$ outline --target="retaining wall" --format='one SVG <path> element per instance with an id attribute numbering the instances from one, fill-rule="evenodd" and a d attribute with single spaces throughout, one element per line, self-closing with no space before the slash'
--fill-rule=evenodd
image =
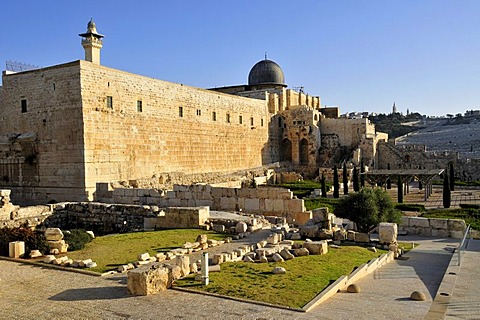
<path id="1" fill-rule="evenodd" d="M 466 225 L 464 220 L 458 219 L 437 219 L 433 218 L 411 217 L 406 217 L 402 217 L 402 222 L 399 226 L 399 232 L 405 232 L 410 235 L 428 236 L 437 237 L 441 237 L 462 238 L 466 229 Z"/>
<path id="2" fill-rule="evenodd" d="M 162 207 L 190 207 L 209 206 L 211 210 L 220 211 L 241 211 L 254 214 L 271 215 L 286 217 L 289 223 L 293 223 L 302 224 L 311 218 L 311 211 L 305 211 L 304 201 L 301 199 L 294 199 L 293 194 L 290 190 L 282 188 L 267 187 L 249 188 L 236 188 L 214 187 L 210 185 L 174 185 L 172 192 L 155 189 L 127 188 L 117 188 L 113 189 L 108 183 L 97 183 L 96 196 L 96 200 L 105 203 L 114 203 L 148 205 L 156 205 Z"/>

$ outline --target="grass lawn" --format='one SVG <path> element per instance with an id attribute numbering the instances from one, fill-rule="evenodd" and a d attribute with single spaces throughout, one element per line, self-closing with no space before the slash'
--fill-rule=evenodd
<path id="1" fill-rule="evenodd" d="M 296 308 L 301 308 L 311 300 L 332 282 L 336 280 L 341 276 L 350 274 L 355 268 L 386 252 L 380 249 L 376 254 L 364 247 L 354 246 L 343 246 L 338 249 L 330 248 L 328 253 L 324 255 L 315 255 L 300 257 L 280 263 L 270 263 L 262 264 L 258 263 L 234 262 L 225 263 L 221 265 L 221 272 L 210 273 L 210 284 L 206 287 L 195 281 L 193 275 L 177 281 L 177 286 L 235 297 L 281 305 Z M 287 274 L 277 275 L 270 273 L 276 265 L 286 268 Z"/>
<path id="2" fill-rule="evenodd" d="M 323 198 L 319 197 L 321 198 L 303 198 L 305 205 L 307 211 L 312 210 L 317 208 L 326 207 L 329 209 L 329 212 L 333 213 L 335 205 L 338 204 L 340 199 L 336 198 Z"/>
<path id="3" fill-rule="evenodd" d="M 309 180 L 303 180 L 301 181 L 300 181 L 285 183 L 277 185 L 276 186 L 290 189 L 293 193 L 293 194 L 299 198 L 303 198 L 310 195 L 313 190 L 317 189 L 321 189 L 321 183 L 315 181 Z M 331 184 L 327 183 L 326 182 L 327 188 L 327 192 L 329 189 Z"/>
<path id="4" fill-rule="evenodd" d="M 87 244 L 83 250 L 67 252 L 67 256 L 74 260 L 86 259 L 90 258 L 97 263 L 97 267 L 88 270 L 102 273 L 116 268 L 120 265 L 136 261 L 138 254 L 147 252 L 151 255 L 161 252 L 180 247 L 186 242 L 194 242 L 199 234 L 207 234 L 209 239 L 222 240 L 227 235 L 198 229 L 176 229 L 174 230 L 163 230 L 157 231 L 116 234 L 97 237 Z"/>

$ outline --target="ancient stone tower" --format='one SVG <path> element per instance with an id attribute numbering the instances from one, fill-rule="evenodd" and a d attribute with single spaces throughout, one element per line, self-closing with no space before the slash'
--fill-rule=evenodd
<path id="1" fill-rule="evenodd" d="M 100 64 L 100 50 L 103 46 L 102 39 L 104 36 L 98 33 L 97 34 L 96 25 L 92 18 L 87 25 L 87 31 L 84 33 L 78 35 L 82 37 L 82 45 L 85 51 L 85 60 L 96 64 Z"/>

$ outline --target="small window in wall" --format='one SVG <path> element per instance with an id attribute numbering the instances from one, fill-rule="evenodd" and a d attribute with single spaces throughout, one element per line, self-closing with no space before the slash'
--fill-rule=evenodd
<path id="1" fill-rule="evenodd" d="M 26 113 L 27 111 L 27 101 L 26 99 L 22 99 L 21 102 L 21 111 L 22 113 Z"/>
<path id="2" fill-rule="evenodd" d="M 239 124 L 243 124 L 243 118 L 240 114 L 239 119 Z"/>
<path id="3" fill-rule="evenodd" d="M 254 124 L 254 118 L 252 117 L 251 116 L 250 121 L 251 126 L 255 125 Z"/>
<path id="4" fill-rule="evenodd" d="M 217 120 L 216 112 L 212 112 L 212 120 L 215 121 Z"/>
<path id="5" fill-rule="evenodd" d="M 180 106 L 179 109 L 179 117 L 183 117 L 183 107 Z"/>
<path id="6" fill-rule="evenodd" d="M 264 124 L 264 121 L 262 117 L 261 121 L 261 125 L 263 128 Z"/>
<path id="7" fill-rule="evenodd" d="M 278 119 L 278 127 L 281 128 L 282 126 L 282 119 L 280 116 Z"/>
<path id="8" fill-rule="evenodd" d="M 107 108 L 113 109 L 113 97 L 111 96 L 107 96 Z"/>
<path id="9" fill-rule="evenodd" d="M 201 109 L 197 109 L 196 111 L 196 115 L 199 116 L 201 116 Z"/>
<path id="10" fill-rule="evenodd" d="M 137 112 L 143 112 L 143 107 L 142 102 L 141 100 L 137 100 Z"/>
<path id="11" fill-rule="evenodd" d="M 227 113 L 226 116 L 226 122 L 229 123 L 230 123 L 230 114 Z"/>

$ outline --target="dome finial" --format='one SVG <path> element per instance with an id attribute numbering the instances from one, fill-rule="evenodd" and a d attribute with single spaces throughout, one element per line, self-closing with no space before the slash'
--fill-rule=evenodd
<path id="1" fill-rule="evenodd" d="M 265 60 L 267 60 L 267 51 L 265 51 Z"/>

